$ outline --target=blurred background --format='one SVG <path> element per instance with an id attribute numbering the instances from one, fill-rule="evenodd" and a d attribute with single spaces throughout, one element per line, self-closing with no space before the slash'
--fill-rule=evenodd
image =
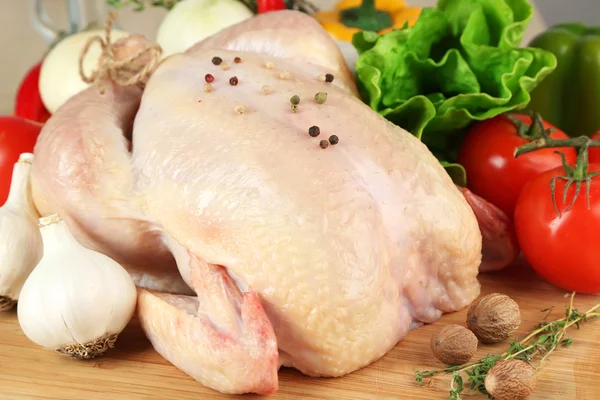
<path id="1" fill-rule="evenodd" d="M 31 16 L 35 1 L 31 0 L 0 0 L 0 114 L 12 113 L 14 94 L 21 78 L 29 68 L 39 61 L 48 47 L 48 43 L 33 26 Z M 600 25 L 600 0 L 538 0 L 533 2 L 538 11 L 529 28 L 525 41 L 549 25 L 565 21 L 579 21 L 594 25 Z M 167 11 L 157 8 L 150 8 L 141 13 L 137 13 L 130 7 L 121 11 L 119 17 L 119 26 L 130 32 L 141 33 L 152 39 L 155 37 L 156 29 Z M 63 29 L 68 27 L 67 0 L 43 0 L 44 10 L 56 25 Z M 79 0 L 91 6 L 90 18 L 97 16 L 103 20 L 109 9 L 105 0 Z M 313 0 L 312 2 L 319 7 L 325 9 L 333 6 L 338 0 Z M 435 4 L 436 0 L 408 0 L 409 5 L 430 6 Z"/>

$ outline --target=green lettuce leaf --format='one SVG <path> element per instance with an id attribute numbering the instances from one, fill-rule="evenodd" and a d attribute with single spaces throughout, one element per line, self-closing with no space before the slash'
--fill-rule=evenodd
<path id="1" fill-rule="evenodd" d="M 526 0 L 438 0 L 437 8 L 424 8 L 415 26 L 396 30 L 380 36 L 376 33 L 364 31 L 354 35 L 353 44 L 359 54 L 356 66 L 358 88 L 363 99 L 373 109 L 391 121 L 407 130 L 423 141 L 445 166 L 457 184 L 466 184 L 465 170 L 455 162 L 458 147 L 471 122 L 488 119 L 509 111 L 521 110 L 529 103 L 531 91 L 556 68 L 556 57 L 548 51 L 531 48 L 519 48 L 525 31 L 533 15 L 533 6 Z"/>

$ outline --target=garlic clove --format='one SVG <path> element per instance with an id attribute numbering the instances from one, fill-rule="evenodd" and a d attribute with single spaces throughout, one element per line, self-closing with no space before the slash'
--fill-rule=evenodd
<path id="1" fill-rule="evenodd" d="M 27 337 L 40 346 L 74 358 L 85 359 L 97 357 L 114 346 L 118 336 L 131 319 L 135 310 L 137 299 L 136 288 L 130 276 L 123 267 L 105 255 L 81 246 L 71 234 L 66 224 L 57 214 L 40 219 L 40 223 L 44 246 L 44 254 L 41 261 L 27 280 L 23 288 L 18 306 L 18 318 L 22 329 Z"/>
<path id="2" fill-rule="evenodd" d="M 30 177 L 33 158 L 32 153 L 23 153 L 14 166 L 9 195 L 5 205 L 0 208 L 0 311 L 6 311 L 10 309 L 16 304 L 25 281 L 42 257 L 42 238 L 37 223 L 38 213 L 34 206 L 31 191 Z"/>

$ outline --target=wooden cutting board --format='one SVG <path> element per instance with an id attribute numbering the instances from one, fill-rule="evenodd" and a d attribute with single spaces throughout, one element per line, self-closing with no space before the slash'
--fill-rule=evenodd
<path id="1" fill-rule="evenodd" d="M 262 396 L 226 396 L 205 388 L 163 359 L 155 352 L 134 319 L 118 340 L 117 347 L 99 359 L 84 362 L 71 360 L 57 354 L 38 348 L 23 335 L 18 324 L 16 311 L 0 314 L 0 400 L 158 400 L 184 400 L 236 398 L 256 399 Z M 426 370 L 441 367 L 429 350 L 429 340 L 434 331 L 449 323 L 464 324 L 466 310 L 445 316 L 439 322 L 413 331 L 387 355 L 368 367 L 342 378 L 332 379 L 318 379 L 307 377 L 291 369 L 280 370 L 280 388 L 276 394 L 265 398 L 274 399 L 383 399 L 424 400 L 447 399 L 448 376 L 436 377 L 428 386 L 418 387 L 414 380 L 414 369 Z M 558 350 L 546 363 L 544 368 L 538 373 L 538 387 L 530 399 L 585 400 L 599 398 L 598 390 L 600 379 L 600 319 L 583 326 L 581 330 L 572 332 L 574 343 L 571 348 Z M 482 293 L 500 292 L 509 295 L 520 304 L 523 321 L 519 335 L 528 330 L 543 317 L 542 309 L 555 306 L 552 316 L 562 314 L 568 301 L 564 292 L 545 283 L 521 262 L 506 270 L 481 276 Z M 578 309 L 584 311 L 594 305 L 598 298 L 578 295 L 575 302 Z M 476 357 L 505 351 L 505 345 L 480 346 Z M 466 395 L 465 399 L 485 399 L 481 394 Z"/>

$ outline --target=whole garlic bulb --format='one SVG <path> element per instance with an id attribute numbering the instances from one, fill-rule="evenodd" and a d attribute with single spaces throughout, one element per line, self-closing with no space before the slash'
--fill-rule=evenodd
<path id="1" fill-rule="evenodd" d="M 38 263 L 42 256 L 42 239 L 37 224 L 38 214 L 33 204 L 31 193 L 30 177 L 33 155 L 29 153 L 23 153 L 14 167 L 8 200 L 0 209 L 0 311 L 6 311 L 13 307 L 19 298 L 21 290 L 27 278 Z"/>
<path id="2" fill-rule="evenodd" d="M 113 347 L 118 336 L 131 319 L 135 310 L 137 298 L 136 288 L 130 276 L 123 267 L 105 255 L 81 246 L 72 235 L 65 223 L 57 214 L 40 219 L 44 253 L 42 259 L 27 280 L 22 290 L 18 305 L 18 318 L 21 328 L 29 339 L 43 347 L 74 358 L 87 359 L 93 358 Z"/>

